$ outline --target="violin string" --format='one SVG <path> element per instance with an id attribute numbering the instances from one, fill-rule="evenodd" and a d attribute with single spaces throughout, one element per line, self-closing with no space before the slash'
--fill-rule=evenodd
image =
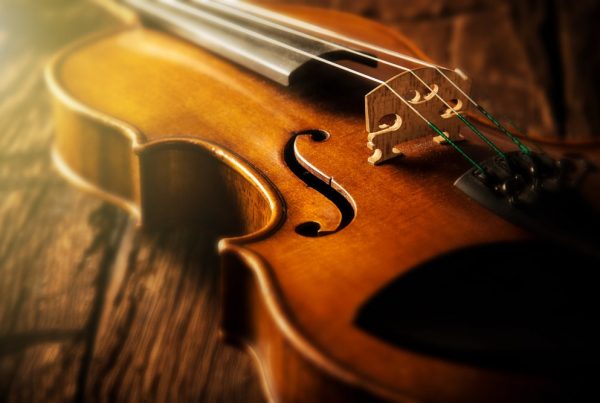
<path id="1" fill-rule="evenodd" d="M 499 119 L 506 121 L 510 125 L 522 136 L 527 140 L 530 145 L 533 145 L 532 148 L 535 148 L 539 154 L 547 154 L 541 146 L 539 142 L 534 139 L 530 136 L 529 132 L 509 118 L 505 116 L 500 116 Z"/>
<path id="2" fill-rule="evenodd" d="M 527 155 L 531 152 L 523 143 L 482 106 L 471 97 L 442 71 L 440 66 L 425 61 L 421 59 L 384 48 L 371 43 L 343 35 L 331 30 L 324 28 L 290 17 L 274 12 L 243 2 L 235 2 L 223 0 L 219 3 L 231 3 L 233 7 L 240 9 L 278 21 L 304 30 L 323 35 L 355 45 L 394 57 L 427 67 L 433 68 L 446 80 L 453 86 L 481 113 L 490 121 L 506 136 L 516 145 L 522 153 Z M 472 124 L 464 119 L 460 119 L 473 131 Z"/>
<path id="3" fill-rule="evenodd" d="M 389 90 L 414 113 L 421 119 L 437 134 L 441 137 L 449 144 L 481 173 L 485 173 L 483 167 L 472 158 L 457 144 L 453 141 L 436 125 L 423 116 L 418 110 L 399 94 L 386 82 L 377 78 L 318 56 L 297 48 L 293 46 L 257 32 L 238 25 L 219 17 L 177 0 L 156 0 L 160 3 L 178 10 L 239 32 L 261 40 L 276 46 L 302 55 L 368 80 L 384 86 Z M 149 7 L 147 3 L 141 0 L 128 0 L 129 3 L 141 8 L 145 8 Z M 190 25 L 185 28 L 193 31 L 197 30 L 196 26 Z"/>
<path id="4" fill-rule="evenodd" d="M 217 10 L 226 12 L 245 19 L 300 37 L 321 43 L 367 59 L 372 60 L 409 73 L 417 79 L 431 94 L 442 102 L 445 107 L 455 115 L 474 133 L 482 140 L 497 154 L 502 158 L 506 160 L 506 155 L 496 145 L 470 122 L 458 111 L 453 107 L 426 83 L 416 72 L 409 68 L 375 56 L 370 55 L 337 43 L 329 41 L 319 37 L 279 24 L 270 20 L 243 10 L 235 5 L 224 2 L 209 0 L 191 0 L 195 3 L 201 4 Z"/>

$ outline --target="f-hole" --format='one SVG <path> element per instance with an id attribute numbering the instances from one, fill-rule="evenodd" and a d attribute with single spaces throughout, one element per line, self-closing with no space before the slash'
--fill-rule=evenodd
<path id="1" fill-rule="evenodd" d="M 295 231 L 300 235 L 308 237 L 319 237 L 329 235 L 338 232 L 348 225 L 355 218 L 355 210 L 352 204 L 344 194 L 333 187 L 327 182 L 316 176 L 304 167 L 298 160 L 295 153 L 295 143 L 298 136 L 307 135 L 315 142 L 323 142 L 329 140 L 329 134 L 325 131 L 317 129 L 311 129 L 294 133 L 286 145 L 284 151 L 284 158 L 287 165 L 294 174 L 308 186 L 321 194 L 335 204 L 341 214 L 341 219 L 340 223 L 336 229 L 331 231 L 321 231 L 321 224 L 315 221 L 307 221 L 296 226 Z"/>

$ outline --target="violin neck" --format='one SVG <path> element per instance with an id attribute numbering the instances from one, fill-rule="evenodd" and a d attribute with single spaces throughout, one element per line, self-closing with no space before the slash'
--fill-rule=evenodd
<path id="1" fill-rule="evenodd" d="M 120 0 L 123 4 L 135 10 L 147 22 L 187 40 L 287 87 L 295 80 L 295 73 L 303 66 L 316 57 L 329 60 L 356 59 L 354 55 L 341 51 L 335 45 L 276 28 L 274 24 L 265 23 L 265 19 L 231 5 L 213 1 L 167 0 Z"/>

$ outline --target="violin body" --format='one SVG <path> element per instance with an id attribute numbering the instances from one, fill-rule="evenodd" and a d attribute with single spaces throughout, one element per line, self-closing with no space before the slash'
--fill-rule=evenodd
<path id="1" fill-rule="evenodd" d="M 276 401 L 362 401 L 367 400 L 418 401 L 531 401 L 557 398 L 565 385 L 542 371 L 517 371 L 453 358 L 379 338 L 357 324 L 359 313 L 366 302 L 392 282 L 441 257 L 490 245 L 509 245 L 532 241 L 530 234 L 485 209 L 452 185 L 467 168 L 463 160 L 450 147 L 433 144 L 431 137 L 413 140 L 408 157 L 376 167 L 369 165 L 364 118 L 348 99 L 321 83 L 285 88 L 174 37 L 137 25 L 84 40 L 59 54 L 46 72 L 55 107 L 57 125 L 54 158 L 62 173 L 76 184 L 124 207 L 148 227 L 225 223 L 225 236 L 218 245 L 223 274 L 223 328 L 226 338 L 248 349 L 258 362 L 266 394 Z M 287 13 L 372 43 L 421 57 L 419 51 L 399 33 L 353 15 L 297 7 L 285 9 Z M 405 310 L 416 310 L 434 296 L 426 293 L 406 302 Z M 465 147 L 475 155 L 486 155 L 482 146 L 467 142 Z M 438 271 L 456 263 L 450 258 L 436 266 Z"/>

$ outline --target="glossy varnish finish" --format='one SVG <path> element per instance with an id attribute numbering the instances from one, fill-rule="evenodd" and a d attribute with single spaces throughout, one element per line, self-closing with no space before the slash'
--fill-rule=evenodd
<path id="1" fill-rule="evenodd" d="M 417 266 L 450 251 L 486 243 L 527 239 L 526 234 L 466 198 L 451 183 L 469 167 L 451 148 L 435 145 L 429 137 L 412 142 L 407 158 L 377 168 L 368 165 L 364 116 L 341 104 L 343 97 L 321 100 L 312 86 L 286 89 L 236 67 L 177 39 L 143 28 L 133 28 L 87 40 L 62 53 L 47 71 L 58 117 L 56 161 L 73 180 L 129 209 L 147 225 L 181 224 L 192 220 L 243 218 L 232 223 L 232 232 L 246 235 L 220 241 L 224 272 L 225 326 L 228 336 L 251 348 L 261 366 L 266 389 L 276 400 L 340 400 L 375 398 L 402 400 L 502 400 L 517 397 L 525 401 L 552 393 L 552 387 L 543 378 L 479 368 L 394 347 L 365 333 L 353 324 L 358 308 L 388 282 Z M 294 133 L 308 129 L 321 129 L 331 134 L 326 141 L 316 142 L 308 136 L 297 137 L 296 152 L 308 169 L 319 173 L 335 187 L 343 188 L 356 210 L 353 222 L 342 231 L 315 239 L 297 234 L 295 226 L 308 221 L 319 222 L 322 231 L 334 230 L 342 219 L 339 209 L 322 195 L 305 186 L 284 163 L 284 148 Z M 340 13 L 295 9 L 296 15 L 399 51 L 416 53 L 402 36 L 373 23 Z M 482 156 L 481 147 L 470 143 L 467 150 Z"/>

